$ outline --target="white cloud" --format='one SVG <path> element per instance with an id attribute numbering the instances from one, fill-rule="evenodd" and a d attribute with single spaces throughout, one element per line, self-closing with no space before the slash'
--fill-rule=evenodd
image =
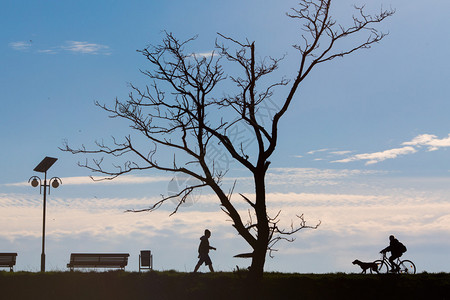
<path id="1" fill-rule="evenodd" d="M 93 54 L 95 55 L 100 54 L 107 55 L 111 54 L 109 51 L 109 46 L 104 45 L 100 44 L 91 43 L 80 41 L 67 41 L 65 45 L 61 46 L 61 49 L 71 52 L 75 53 L 88 54 Z"/>
<path id="2" fill-rule="evenodd" d="M 349 154 L 353 151 L 333 151 L 331 152 L 330 153 L 330 154 L 337 155 L 344 155 Z"/>
<path id="3" fill-rule="evenodd" d="M 15 41 L 17 42 L 13 42 L 9 43 L 9 45 L 12 49 L 22 51 L 27 50 L 32 47 L 30 46 L 32 45 L 30 41 Z"/>
<path id="4" fill-rule="evenodd" d="M 65 177 L 61 178 L 64 185 L 72 185 L 101 184 L 140 184 L 160 182 L 169 182 L 173 177 L 153 176 L 154 177 L 148 176 L 139 176 L 127 175 L 125 176 L 120 176 L 112 180 L 102 180 L 104 177 L 95 176 L 91 177 L 84 176 L 74 177 Z M 24 186 L 30 184 L 27 182 L 20 182 L 16 183 L 4 184 L 6 186 Z"/>
<path id="5" fill-rule="evenodd" d="M 422 134 L 417 136 L 410 141 L 402 143 L 404 147 L 391 149 L 379 152 L 359 154 L 354 155 L 344 159 L 332 161 L 334 163 L 346 163 L 356 161 L 363 160 L 367 161 L 366 165 L 374 164 L 383 161 L 387 159 L 394 159 L 402 155 L 412 154 L 418 151 L 417 147 L 419 148 L 423 146 L 428 147 L 428 151 L 435 151 L 445 147 L 450 147 L 450 134 L 445 138 L 439 139 L 436 135 L 428 134 Z M 343 150 L 342 152 L 331 152 L 337 154 L 346 154 Z"/>
<path id="6" fill-rule="evenodd" d="M 190 55 L 194 57 L 199 57 L 210 58 L 214 56 L 218 56 L 218 52 L 217 54 L 215 51 L 211 51 L 209 52 L 193 53 Z"/>
<path id="7" fill-rule="evenodd" d="M 286 229 L 299 224 L 296 215 L 303 214 L 308 225 L 315 226 L 319 220 L 323 222 L 317 230 L 304 229 L 294 236 L 298 240 L 293 243 L 279 243 L 275 259 L 267 261 L 266 270 L 290 272 L 358 272 L 350 262 L 355 258 L 373 260 L 377 258 L 379 250 L 387 245 L 387 237 L 392 233 L 408 246 L 407 257 L 418 262 L 417 269 L 432 272 L 448 270 L 450 263 L 442 264 L 441 260 L 448 253 L 450 225 L 450 206 L 448 202 L 449 178 L 398 178 L 393 182 L 393 177 L 376 179 L 376 175 L 385 173 L 376 171 L 317 169 L 312 168 L 274 168 L 268 173 L 267 208 L 271 217 L 281 210 L 279 226 Z M 206 227 L 213 231 L 212 244 L 219 249 L 212 258 L 217 270 L 229 271 L 237 264 L 248 263 L 231 257 L 238 253 L 248 252 L 249 247 L 237 234 L 226 216 L 219 208 L 220 204 L 216 196 L 204 188 L 204 192 L 193 205 L 181 208 L 179 212 L 171 217 L 175 204 L 170 201 L 156 211 L 149 213 L 123 213 L 127 209 L 139 209 L 148 207 L 160 199 L 157 193 L 106 197 L 62 197 L 59 191 L 50 197 L 47 208 L 48 268 L 64 269 L 70 252 L 109 251 L 129 252 L 132 256 L 127 270 L 134 270 L 140 249 L 150 249 L 154 252 L 156 269 L 192 270 L 196 262 L 196 252 L 199 237 Z M 16 270 L 38 269 L 38 257 L 42 225 L 42 198 L 35 194 L 0 194 L 0 225 L 4 230 L 0 234 L 0 240 L 6 250 L 21 252 Z M 123 183 L 168 181 L 169 177 L 152 177 L 124 176 Z M 232 200 L 245 223 L 249 217 L 246 204 L 236 192 Z M 64 184 L 87 184 L 93 182 L 87 177 L 63 178 Z M 433 258 L 428 260 L 420 256 L 431 243 L 435 247 L 422 256 Z M 339 183 L 326 191 L 321 186 L 335 182 Z M 296 188 L 300 185 L 313 185 L 313 189 Z M 254 199 L 254 192 L 244 193 L 250 199 Z M 346 182 L 348 189 L 339 188 Z M 429 188 L 426 180 L 434 183 Z M 364 176 L 370 176 L 371 180 L 364 180 Z M 438 251 L 445 252 L 441 257 Z M 278 192 L 273 191 L 275 184 Z"/>
<path id="8" fill-rule="evenodd" d="M 381 195 L 371 194 L 291 193 L 267 193 L 268 209 L 271 217 L 281 210 L 279 227 L 289 229 L 292 221 L 296 226 L 296 214 L 304 213 L 308 225 L 315 225 L 320 219 L 322 223 L 317 230 L 303 230 L 294 236 L 298 240 L 293 243 L 280 243 L 274 260 L 268 260 L 267 270 L 314 272 L 357 271 L 351 263 L 354 258 L 376 259 L 378 251 L 387 245 L 389 234 L 396 234 L 408 247 L 408 258 L 419 261 L 418 270 L 437 271 L 448 270 L 448 263 L 432 268 L 432 263 L 439 260 L 435 248 L 427 252 L 428 260 L 422 260 L 418 249 L 429 246 L 431 242 L 445 250 L 448 243 L 448 233 L 450 229 L 450 203 L 441 200 L 446 194 L 436 196 L 424 195 L 416 196 L 408 190 L 393 190 Z M 206 227 L 213 231 L 212 244 L 218 248 L 213 259 L 218 270 L 227 270 L 242 262 L 231 257 L 235 254 L 247 251 L 248 247 L 236 233 L 224 213 L 217 207 L 212 211 L 203 211 L 205 205 L 203 201 L 170 217 L 167 210 L 162 209 L 149 213 L 125 213 L 116 204 L 145 202 L 150 199 L 60 199 L 52 198 L 47 209 L 47 230 L 49 265 L 64 270 L 69 253 L 79 251 L 111 251 L 116 249 L 136 255 L 131 259 L 136 262 L 139 248 L 150 247 L 157 257 L 157 269 L 172 268 L 179 270 L 192 269 L 196 261 L 196 251 L 199 237 Z M 38 249 L 42 225 L 42 209 L 40 205 L 26 205 L 18 206 L 14 203 L 3 201 L 10 197 L 0 197 L 0 225 L 4 229 L 0 234 L 0 240 L 12 251 L 20 251 L 20 260 L 17 270 L 28 269 L 39 261 L 33 254 L 32 248 Z M 323 266 L 305 261 L 328 259 L 333 252 L 333 259 Z M 245 222 L 247 218 L 247 211 L 243 208 L 238 208 Z M 128 270 L 135 268 L 135 264 L 130 262 Z M 214 196 L 205 194 L 205 200 Z"/>
<path id="9" fill-rule="evenodd" d="M 95 183 L 96 184 L 100 183 L 107 184 L 141 184 L 159 182 L 167 182 L 171 180 L 171 177 L 153 176 L 138 176 L 129 175 L 125 176 L 120 176 L 112 180 L 100 180 L 105 177 L 93 177 L 93 180 L 89 177 L 70 177 L 64 178 L 64 184 L 74 185 L 91 184 Z"/>
<path id="10" fill-rule="evenodd" d="M 344 159 L 332 161 L 334 163 L 346 163 L 356 161 L 363 160 L 367 161 L 366 165 L 374 164 L 388 159 L 393 159 L 399 156 L 409 154 L 416 153 L 417 151 L 416 149 L 410 146 L 405 146 L 407 147 L 397 148 L 391 149 L 379 152 L 361 154 L 357 154 Z"/>
<path id="11" fill-rule="evenodd" d="M 44 50 L 37 50 L 38 53 L 51 54 L 56 54 L 59 52 L 53 49 L 46 49 Z"/>
<path id="12" fill-rule="evenodd" d="M 408 142 L 404 142 L 403 145 L 418 146 L 428 146 L 428 151 L 435 151 L 443 147 L 450 147 L 450 134 L 445 138 L 440 139 L 435 135 L 427 134 L 423 134 L 415 137 L 415 138 Z"/>
<path id="13" fill-rule="evenodd" d="M 310 155 L 311 155 L 321 152 L 325 152 L 331 150 L 326 148 L 324 149 L 313 150 L 308 152 L 306 153 Z"/>
<path id="14" fill-rule="evenodd" d="M 46 49 L 37 49 L 36 52 L 46 54 L 56 54 L 62 51 L 67 51 L 73 53 L 87 54 L 96 55 L 109 55 L 111 54 L 109 46 L 95 43 L 91 43 L 83 41 L 66 41 L 64 45 L 53 47 Z M 25 51 L 31 49 L 32 45 L 32 40 L 28 41 L 20 41 L 10 42 L 9 45 L 12 49 L 19 51 Z M 200 55 L 206 56 L 209 54 L 205 53 L 203 54 L 197 54 Z"/>
<path id="15" fill-rule="evenodd" d="M 291 190 L 301 186 L 331 186 L 338 185 L 343 179 L 347 179 L 352 177 L 359 178 L 362 176 L 367 175 L 379 174 L 381 172 L 375 171 L 368 171 L 344 169 L 344 170 L 323 169 L 311 168 L 271 168 L 266 177 L 267 181 L 267 184 L 271 186 L 288 186 Z"/>
<path id="16" fill-rule="evenodd" d="M 304 213 L 309 225 L 313 225 L 320 220 L 324 223 L 319 229 L 344 235 L 359 232 L 386 232 L 390 230 L 425 234 L 431 230 L 450 230 L 450 204 L 446 201 L 442 201 L 442 195 L 416 195 L 406 190 L 389 190 L 384 194 L 344 194 L 322 193 L 267 193 L 269 215 L 275 215 L 281 210 L 281 226 L 288 228 L 297 215 Z M 124 235 L 144 227 L 152 227 L 156 231 L 162 231 L 173 228 L 185 228 L 184 233 L 201 232 L 204 225 L 227 226 L 227 217 L 217 206 L 219 202 L 213 194 L 202 196 L 202 200 L 192 206 L 182 209 L 170 218 L 169 215 L 175 205 L 169 202 L 162 208 L 150 213 L 125 213 L 123 208 L 146 207 L 158 198 L 101 198 L 97 199 L 69 198 L 53 198 L 47 208 L 47 217 L 49 221 L 49 233 L 70 235 L 85 232 L 100 234 L 107 226 L 109 231 Z M 24 235 L 39 236 L 42 210 L 40 201 L 25 197 L 12 199 L 4 194 L 0 199 L 0 224 L 5 230 L 0 236 L 9 237 Z M 245 205 L 238 205 L 237 209 L 245 222 L 248 215 Z M 210 204 L 217 204 L 212 211 Z M 251 194 L 246 194 L 251 199 L 255 197 Z"/>
<path id="17" fill-rule="evenodd" d="M 318 230 L 304 229 L 294 236 L 298 240 L 293 243 L 280 243 L 274 260 L 268 260 L 266 270 L 293 272 L 358 272 L 350 262 L 355 258 L 371 260 L 377 259 L 378 251 L 387 245 L 389 235 L 394 234 L 409 247 L 407 257 L 418 262 L 418 270 L 437 271 L 448 270 L 450 263 L 442 264 L 441 259 L 448 254 L 450 225 L 449 178 L 399 178 L 391 176 L 375 176 L 386 173 L 377 171 L 317 169 L 311 168 L 274 168 L 268 173 L 267 198 L 267 208 L 271 217 L 281 210 L 279 226 L 286 229 L 299 224 L 296 215 L 304 214 L 307 224 L 313 226 L 322 221 Z M 206 189 L 193 205 L 181 208 L 177 214 L 169 217 L 176 205 L 170 201 L 152 213 L 123 213 L 127 209 L 140 209 L 148 207 L 160 199 L 156 191 L 140 193 L 136 195 L 110 196 L 86 197 L 61 195 L 63 189 L 49 198 L 47 209 L 47 228 L 49 267 L 64 269 L 70 252 L 107 251 L 124 251 L 133 255 L 126 270 L 133 270 L 140 249 L 150 249 L 155 253 L 155 269 L 192 270 L 196 262 L 196 252 L 199 237 L 206 227 L 213 231 L 212 244 L 219 249 L 212 258 L 218 270 L 230 270 L 237 265 L 248 263 L 232 257 L 238 253 L 248 252 L 249 247 L 237 234 L 226 216 L 219 208 L 220 204 L 216 196 Z M 42 197 L 35 193 L 31 194 L 0 194 L 0 225 L 4 229 L 0 234 L 0 240 L 5 250 L 21 252 L 16 270 L 27 270 L 40 262 L 37 255 L 42 226 Z M 243 190 L 237 186 L 232 200 L 245 223 L 249 219 L 246 204 L 237 192 Z M 167 180 L 163 177 L 140 177 L 128 176 L 124 181 L 135 182 L 142 180 Z M 70 184 L 90 182 L 88 177 L 74 177 L 62 179 Z M 248 189 L 247 197 L 252 200 L 255 196 L 253 191 Z M 338 184 L 327 189 L 322 187 L 333 182 Z M 110 186 L 102 186 L 101 190 L 108 190 Z M 446 252 L 440 256 L 439 251 Z"/>

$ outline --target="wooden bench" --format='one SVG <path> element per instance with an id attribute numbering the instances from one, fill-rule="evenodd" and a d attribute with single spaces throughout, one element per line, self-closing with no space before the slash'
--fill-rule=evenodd
<path id="1" fill-rule="evenodd" d="M 13 267 L 16 263 L 16 261 L 17 253 L 0 253 L 0 267 L 9 267 L 11 272 L 13 272 Z"/>
<path id="2" fill-rule="evenodd" d="M 72 253 L 70 257 L 70 263 L 66 265 L 72 272 L 76 268 L 119 268 L 124 270 L 128 262 L 129 253 Z"/>

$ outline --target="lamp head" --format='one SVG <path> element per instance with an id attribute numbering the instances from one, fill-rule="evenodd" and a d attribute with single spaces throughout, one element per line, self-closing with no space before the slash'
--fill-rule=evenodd
<path id="1" fill-rule="evenodd" d="M 52 181 L 52 187 L 55 188 L 59 187 L 59 184 L 58 179 L 57 181 L 56 179 Z"/>
<path id="2" fill-rule="evenodd" d="M 37 187 L 39 184 L 39 180 L 38 182 L 37 178 L 33 178 L 33 181 L 32 179 L 31 184 L 33 187 Z"/>

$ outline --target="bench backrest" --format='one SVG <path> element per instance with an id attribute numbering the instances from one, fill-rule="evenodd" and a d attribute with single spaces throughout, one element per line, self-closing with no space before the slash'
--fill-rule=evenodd
<path id="1" fill-rule="evenodd" d="M 0 266 L 13 266 L 17 263 L 16 262 L 17 253 L 0 253 Z"/>
<path id="2" fill-rule="evenodd" d="M 72 253 L 70 259 L 70 265 L 83 266 L 116 266 L 125 267 L 128 262 L 129 253 Z"/>

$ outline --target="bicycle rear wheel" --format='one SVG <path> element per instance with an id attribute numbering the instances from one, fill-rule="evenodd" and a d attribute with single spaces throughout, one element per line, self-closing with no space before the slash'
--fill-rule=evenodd
<path id="1" fill-rule="evenodd" d="M 387 265 L 384 261 L 380 260 L 377 260 L 373 262 L 377 265 L 378 274 L 387 273 L 388 273 L 389 269 Z M 370 273 L 372 274 L 375 273 L 372 269 L 370 269 Z"/>
<path id="2" fill-rule="evenodd" d="M 400 262 L 399 266 L 400 268 L 399 273 L 402 274 L 415 274 L 416 272 L 416 268 L 413 262 L 409 260 L 404 260 Z"/>

